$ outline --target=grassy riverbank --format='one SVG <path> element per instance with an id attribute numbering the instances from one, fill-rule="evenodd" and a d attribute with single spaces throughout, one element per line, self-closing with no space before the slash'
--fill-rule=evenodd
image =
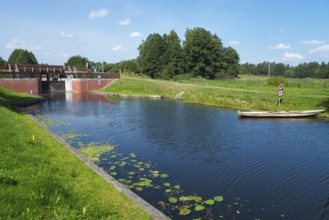
<path id="1" fill-rule="evenodd" d="M 124 76 L 104 91 L 105 92 L 124 94 L 159 95 L 164 97 L 173 98 L 181 91 L 185 91 L 179 100 L 189 103 L 196 103 L 235 109 L 264 110 L 296 110 L 325 109 L 328 111 L 322 115 L 329 116 L 328 112 L 329 106 L 329 80 L 303 79 L 287 79 L 284 90 L 283 97 L 283 103 L 278 107 L 277 86 L 268 85 L 267 81 L 267 77 L 244 75 L 237 79 L 222 81 L 211 81 L 203 79 L 193 79 L 176 81 L 156 80 L 140 77 Z"/>
<path id="2" fill-rule="evenodd" d="M 9 107 L 10 104 L 17 103 L 17 101 L 25 101 L 33 97 L 27 95 L 14 93 L 0 87 L 0 184 L 0 219 L 150 219 L 150 217 L 130 200 L 102 178 L 95 173 L 58 142 L 42 128 L 33 121 L 30 117 L 25 114 L 12 111 Z"/>

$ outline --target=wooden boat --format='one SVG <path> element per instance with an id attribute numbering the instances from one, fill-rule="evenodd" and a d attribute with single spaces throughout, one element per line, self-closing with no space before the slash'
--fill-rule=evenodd
<path id="1" fill-rule="evenodd" d="M 237 111 L 238 115 L 241 117 L 263 118 L 291 118 L 310 117 L 315 116 L 325 111 L 323 110 L 306 110 L 304 111 Z"/>

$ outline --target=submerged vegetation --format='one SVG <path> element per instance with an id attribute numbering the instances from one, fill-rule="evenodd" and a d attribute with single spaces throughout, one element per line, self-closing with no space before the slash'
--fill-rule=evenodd
<path id="1" fill-rule="evenodd" d="M 98 155 L 98 159 L 94 158 L 93 160 L 108 173 L 122 183 L 128 188 L 138 193 L 152 194 L 153 193 L 160 194 L 162 199 L 158 201 L 158 208 L 168 214 L 176 213 L 178 215 L 190 215 L 194 217 L 200 217 L 210 215 L 212 214 L 212 207 L 216 202 L 219 206 L 224 199 L 224 197 L 220 195 L 214 195 L 214 197 L 205 199 L 195 194 L 190 195 L 186 193 L 181 185 L 173 181 L 169 174 L 157 170 L 157 166 L 151 162 L 146 162 L 135 153 L 130 153 L 126 155 L 119 153 L 115 148 L 111 147 L 106 149 L 105 145 L 103 151 L 98 150 L 99 146 L 93 146 L 96 144 L 92 143 L 87 146 L 92 146 L 91 149 L 93 155 Z"/>
<path id="2" fill-rule="evenodd" d="M 99 145 L 101 146 L 94 144 L 96 143 L 92 143 L 88 145 L 79 149 L 79 151 L 83 154 L 90 160 L 94 162 L 99 162 L 99 159 L 100 155 L 106 152 L 113 150 L 113 147 L 109 145 Z"/>

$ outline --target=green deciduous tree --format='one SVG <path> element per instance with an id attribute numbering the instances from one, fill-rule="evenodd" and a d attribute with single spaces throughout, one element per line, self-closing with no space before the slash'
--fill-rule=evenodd
<path id="1" fill-rule="evenodd" d="M 185 57 L 186 71 L 193 74 L 195 76 L 201 76 L 210 79 L 214 79 L 216 74 L 220 71 L 221 63 L 221 56 L 222 44 L 221 40 L 216 36 L 218 35 L 213 35 L 208 31 L 202 28 L 195 28 L 191 30 L 188 28 L 185 34 L 185 40 L 183 44 L 183 48 Z"/>
<path id="2" fill-rule="evenodd" d="M 38 62 L 36 58 L 32 52 L 30 51 L 25 50 L 21 49 L 15 49 L 11 54 L 8 60 L 8 63 L 11 64 L 38 64 Z"/>
<path id="3" fill-rule="evenodd" d="M 86 68 L 86 64 L 88 63 L 88 67 L 91 67 L 91 65 L 88 59 L 79 55 L 75 55 L 75 56 L 70 57 L 66 63 L 64 64 L 70 66 L 74 66 L 79 69 L 84 69 Z"/>
<path id="4" fill-rule="evenodd" d="M 1 56 L 0 59 L 0 67 L 4 67 L 7 63 Z"/>
<path id="5" fill-rule="evenodd" d="M 169 34 L 170 35 L 164 35 L 163 38 L 165 43 L 164 62 L 164 67 L 163 74 L 164 78 L 171 78 L 176 75 L 182 74 L 184 73 L 183 58 L 183 51 L 182 49 L 180 40 L 177 34 L 173 29 Z"/>
<path id="6" fill-rule="evenodd" d="M 138 62 L 141 69 L 141 72 L 146 74 L 153 78 L 158 78 L 160 77 L 164 67 L 164 61 L 165 43 L 161 35 L 157 34 L 152 34 L 147 37 L 147 38 L 139 47 L 139 53 Z"/>
<path id="7" fill-rule="evenodd" d="M 239 74 L 240 68 L 239 64 L 240 60 L 239 55 L 235 49 L 231 47 L 226 47 L 228 48 L 223 48 L 222 53 L 221 67 L 220 72 L 217 76 L 219 78 L 228 78 L 237 77 Z"/>
<path id="8" fill-rule="evenodd" d="M 137 60 L 135 59 L 131 59 L 133 60 L 126 60 L 121 62 L 121 68 L 123 72 L 136 73 L 137 73 L 141 70 L 139 70 L 139 66 Z"/>

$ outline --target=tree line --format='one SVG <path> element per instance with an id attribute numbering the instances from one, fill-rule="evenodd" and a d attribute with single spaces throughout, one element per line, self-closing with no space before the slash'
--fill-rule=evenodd
<path id="1" fill-rule="evenodd" d="M 265 62 L 258 64 L 252 64 L 246 63 L 240 65 L 240 73 L 243 74 L 265 75 L 278 76 L 283 76 L 287 78 L 308 78 L 329 79 L 329 63 L 322 62 L 320 63 L 316 62 L 302 63 L 296 66 L 292 66 L 281 63 L 269 62 Z"/>
<path id="2" fill-rule="evenodd" d="M 201 77 L 209 79 L 224 79 L 236 77 L 240 74 L 269 75 L 274 76 L 283 76 L 287 78 L 309 78 L 329 79 L 329 63 L 324 62 L 320 63 L 316 62 L 302 63 L 297 66 L 291 66 L 283 63 L 267 62 L 256 64 L 245 63 L 239 65 L 239 55 L 236 50 L 230 47 L 223 47 L 222 43 L 219 37 L 202 28 L 187 29 L 183 43 L 182 43 L 175 31 L 171 30 L 169 34 L 150 34 L 139 46 L 139 55 L 137 59 L 125 60 L 117 63 L 95 62 L 79 55 L 71 56 L 64 65 L 74 66 L 78 69 L 83 70 L 102 72 L 129 72 L 139 74 L 144 74 L 154 78 L 170 79 L 176 77 Z M 15 49 L 11 54 L 7 62 L 0 56 L 0 67 L 4 66 L 8 63 L 13 64 L 39 64 L 33 53 L 29 51 L 21 49 Z"/>

